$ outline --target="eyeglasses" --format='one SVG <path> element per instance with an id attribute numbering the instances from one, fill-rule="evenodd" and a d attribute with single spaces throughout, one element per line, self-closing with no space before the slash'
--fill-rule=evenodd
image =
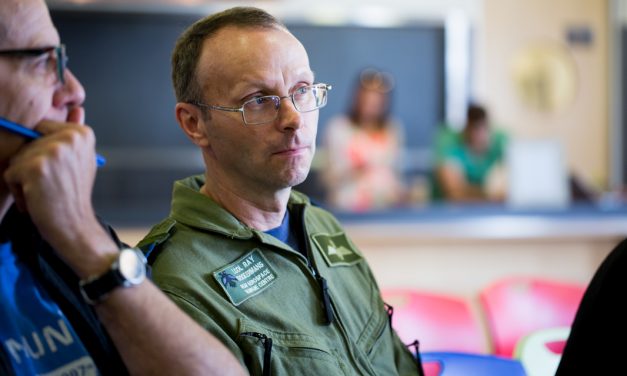
<path id="1" fill-rule="evenodd" d="M 67 66 L 68 58 L 66 54 L 65 45 L 61 44 L 60 45 L 41 48 L 22 49 L 6 50 L 0 50 L 0 56 L 25 57 L 37 57 L 46 54 L 50 54 L 54 59 L 56 63 L 56 70 L 57 76 L 61 84 L 65 84 L 64 72 Z"/>
<path id="2" fill-rule="evenodd" d="M 234 112 L 241 112 L 243 120 L 246 125 L 255 125 L 262 124 L 274 121 L 277 117 L 282 99 L 290 98 L 296 110 L 301 113 L 310 112 L 324 107 L 327 103 L 327 99 L 328 91 L 332 89 L 331 85 L 321 83 L 300 87 L 290 95 L 286 96 L 277 96 L 273 95 L 257 97 L 247 101 L 240 108 L 209 105 L 199 102 L 193 101 L 188 103 L 201 107 L 216 110 Z"/>

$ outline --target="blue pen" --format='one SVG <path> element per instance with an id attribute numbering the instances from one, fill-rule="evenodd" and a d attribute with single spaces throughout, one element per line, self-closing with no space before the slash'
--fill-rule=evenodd
<path id="1" fill-rule="evenodd" d="M 21 125 L 10 121 L 4 118 L 0 117 L 0 127 L 11 132 L 22 136 L 31 140 L 33 140 L 41 137 L 42 135 L 41 133 L 31 129 L 25 127 Z M 107 160 L 102 156 L 97 154 L 96 156 L 97 166 L 100 167 L 104 166 Z"/>

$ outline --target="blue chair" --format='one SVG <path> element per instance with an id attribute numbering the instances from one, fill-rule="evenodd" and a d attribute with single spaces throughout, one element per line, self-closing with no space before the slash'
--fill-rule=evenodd
<path id="1" fill-rule="evenodd" d="M 426 376 L 527 376 L 522 365 L 518 360 L 488 355 L 466 353 L 444 352 L 426 352 L 421 354 L 421 357 Z"/>

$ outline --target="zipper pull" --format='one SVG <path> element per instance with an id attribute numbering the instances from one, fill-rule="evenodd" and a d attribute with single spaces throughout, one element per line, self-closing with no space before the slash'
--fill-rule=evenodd
<path id="1" fill-rule="evenodd" d="M 418 373 L 419 376 L 425 376 L 425 373 L 422 364 L 422 360 L 420 354 L 419 346 L 420 344 L 418 340 L 415 340 L 411 343 L 406 345 L 406 347 L 411 348 L 409 347 L 414 347 L 415 353 L 415 359 L 417 363 L 417 367 Z"/>
<path id="2" fill-rule="evenodd" d="M 326 320 L 325 325 L 331 325 L 334 321 L 334 314 L 332 308 L 329 294 L 328 290 L 328 286 L 327 282 L 325 278 L 318 275 L 317 278 L 319 284 L 322 292 L 323 305 L 325 313 Z"/>
<path id="3" fill-rule="evenodd" d="M 264 347 L 264 352 L 263 367 L 262 372 L 263 376 L 270 376 L 271 366 L 270 368 L 271 359 L 272 343 L 272 339 L 264 334 L 255 332 L 244 332 L 239 335 L 244 336 L 249 336 L 261 339 Z"/>
<path id="4" fill-rule="evenodd" d="M 386 310 L 389 320 L 389 325 L 390 329 L 393 329 L 392 324 L 392 320 L 394 312 L 394 307 L 384 302 L 384 306 Z"/>

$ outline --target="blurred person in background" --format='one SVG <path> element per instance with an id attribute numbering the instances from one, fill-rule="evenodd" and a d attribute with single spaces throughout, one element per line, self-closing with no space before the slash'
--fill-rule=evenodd
<path id="1" fill-rule="evenodd" d="M 348 114 L 335 117 L 328 123 L 323 141 L 326 154 L 326 163 L 323 170 L 323 177 L 327 190 L 327 200 L 331 208 L 352 211 L 362 211 L 392 207 L 404 202 L 405 192 L 399 167 L 399 160 L 402 152 L 403 136 L 400 124 L 390 117 L 390 104 L 393 80 L 389 74 L 370 69 L 361 72 L 354 92 L 353 101 Z"/>
<path id="2" fill-rule="evenodd" d="M 435 191 L 434 196 L 448 201 L 463 202 L 504 201 L 506 191 L 503 166 L 506 142 L 506 138 L 504 134 L 491 129 L 487 111 L 479 105 L 470 105 L 467 111 L 467 117 L 464 129 L 459 133 L 445 130 L 440 133 L 436 142 Z"/>

